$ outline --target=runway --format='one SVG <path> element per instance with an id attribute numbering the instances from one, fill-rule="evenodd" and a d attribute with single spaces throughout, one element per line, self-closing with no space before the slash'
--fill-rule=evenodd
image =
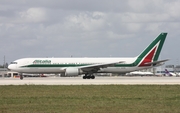
<path id="1" fill-rule="evenodd" d="M 115 85 L 143 85 L 147 84 L 147 85 L 151 84 L 153 85 L 157 84 L 162 85 L 171 85 L 180 84 L 180 77 L 97 77 L 94 79 L 83 79 L 80 77 L 44 77 L 27 77 L 22 80 L 21 80 L 18 78 L 0 78 L 0 85 L 112 85 L 110 84 Z"/>

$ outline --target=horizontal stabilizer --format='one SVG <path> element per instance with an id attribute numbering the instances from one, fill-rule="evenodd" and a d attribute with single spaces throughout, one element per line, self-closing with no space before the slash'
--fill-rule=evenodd
<path id="1" fill-rule="evenodd" d="M 155 65 L 160 63 L 168 61 L 170 59 L 165 59 L 167 60 L 163 60 L 151 62 L 144 63 L 147 65 L 149 65 L 154 64 L 152 65 L 156 64 Z"/>

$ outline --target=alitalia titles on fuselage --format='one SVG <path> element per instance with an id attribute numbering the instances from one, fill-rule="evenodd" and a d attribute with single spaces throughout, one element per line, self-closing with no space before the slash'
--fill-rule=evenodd
<path id="1" fill-rule="evenodd" d="M 33 64 L 51 64 L 51 60 L 35 60 L 34 59 Z"/>

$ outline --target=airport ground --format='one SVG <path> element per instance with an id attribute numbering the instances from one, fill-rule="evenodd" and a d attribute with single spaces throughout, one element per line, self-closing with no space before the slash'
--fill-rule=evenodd
<path id="1" fill-rule="evenodd" d="M 3 77 L 0 78 L 0 113 L 63 113 L 173 113 L 180 113 L 180 106 L 180 77 L 172 77 L 140 76 L 129 77 L 125 76 L 115 76 L 113 77 L 97 77 L 94 79 L 82 79 L 82 77 L 24 77 L 24 79 Z"/>
<path id="2" fill-rule="evenodd" d="M 0 85 L 122 85 L 151 85 L 173 85 L 180 84 L 180 77 L 165 77 L 147 76 L 142 76 L 144 77 L 138 76 L 133 77 L 121 76 L 116 76 L 112 77 L 97 77 L 94 79 L 82 79 L 82 77 L 24 77 L 23 81 L 18 78 L 11 78 L 1 77 L 0 80 Z"/>

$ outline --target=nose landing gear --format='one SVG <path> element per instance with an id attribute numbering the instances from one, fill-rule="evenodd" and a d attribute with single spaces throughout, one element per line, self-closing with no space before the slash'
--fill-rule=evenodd
<path id="1" fill-rule="evenodd" d="M 20 80 L 23 80 L 23 74 L 20 74 Z"/>

